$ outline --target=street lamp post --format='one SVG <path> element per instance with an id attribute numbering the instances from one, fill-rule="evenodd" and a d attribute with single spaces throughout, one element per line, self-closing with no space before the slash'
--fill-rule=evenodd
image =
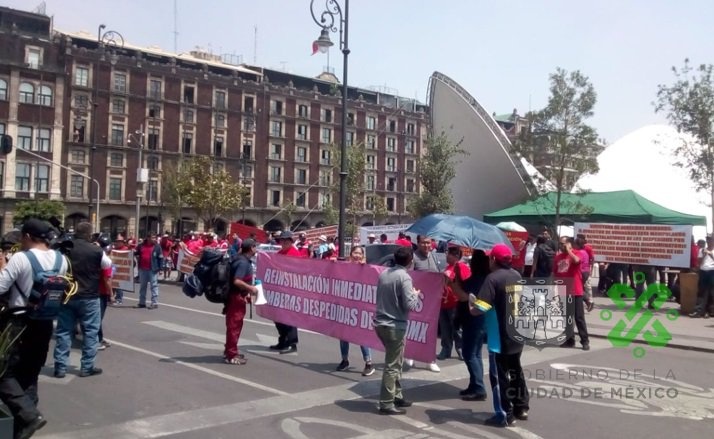
<path id="1" fill-rule="evenodd" d="M 139 238 L 140 224 L 140 215 L 143 185 L 143 184 L 147 179 L 148 173 L 143 167 L 143 144 L 144 140 L 143 123 L 133 135 L 137 137 L 134 141 L 138 143 L 138 158 L 136 182 L 137 182 L 136 197 L 136 209 L 135 216 L 136 214 L 135 227 L 135 238 L 138 242 Z M 129 143 L 132 143 L 132 134 L 130 134 Z"/>
<path id="2" fill-rule="evenodd" d="M 337 0 L 326 0 L 324 10 L 317 15 L 315 11 L 315 0 L 311 0 L 311 11 L 312 17 L 316 24 L 321 27 L 321 33 L 317 40 L 313 43 L 321 53 L 326 53 L 333 44 L 329 36 L 330 32 L 339 32 L 340 46 L 343 56 L 342 112 L 340 152 L 341 156 L 340 171 L 340 197 L 339 204 L 338 237 L 339 259 L 345 259 L 345 222 L 346 200 L 347 158 L 347 109 L 348 87 L 348 56 L 350 52 L 348 44 L 348 26 L 349 0 L 344 0 L 344 10 Z"/>

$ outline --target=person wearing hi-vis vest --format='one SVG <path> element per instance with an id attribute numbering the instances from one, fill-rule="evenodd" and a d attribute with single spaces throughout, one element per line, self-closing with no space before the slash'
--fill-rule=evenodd
<path id="1" fill-rule="evenodd" d="M 500 352 L 494 355 L 496 370 L 496 382 L 494 388 L 498 390 L 501 411 L 485 421 L 486 425 L 505 427 L 515 425 L 516 419 L 523 420 L 528 420 L 529 400 L 528 391 L 520 359 L 524 345 L 509 337 L 507 327 L 507 320 L 510 310 L 507 297 L 515 292 L 514 286 L 521 280 L 521 275 L 511 267 L 512 257 L 512 250 L 504 244 L 497 244 L 490 252 L 491 273 L 487 276 L 477 296 L 472 296 L 470 302 L 470 312 L 475 315 L 484 314 L 494 308 L 498 321 L 500 348 Z M 491 374 L 491 381 L 493 386 L 494 378 Z M 490 367 L 490 374 L 495 371 Z"/>

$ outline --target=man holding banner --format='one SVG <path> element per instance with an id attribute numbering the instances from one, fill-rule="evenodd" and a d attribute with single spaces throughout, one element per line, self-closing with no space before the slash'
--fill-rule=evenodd
<path id="1" fill-rule="evenodd" d="M 413 252 L 411 248 L 402 247 L 396 250 L 394 257 L 395 266 L 382 272 L 379 277 L 376 293 L 376 311 L 373 323 L 377 334 L 385 349 L 385 364 L 380 392 L 379 413 L 386 415 L 398 415 L 407 413 L 404 408 L 413 405 L 408 401 L 404 399 L 400 383 L 404 353 L 407 324 L 410 311 L 416 309 L 419 303 L 419 291 L 413 288 L 412 280 L 407 271 L 407 267 L 411 267 L 413 260 Z"/>
<path id="2" fill-rule="evenodd" d="M 270 346 L 270 349 L 279 351 L 282 354 L 297 352 L 298 332 L 296 327 L 278 322 L 274 322 L 279 335 L 278 344 Z M 293 244 L 293 234 L 289 231 L 285 231 L 278 237 L 281 248 L 277 253 L 281 255 L 295 257 L 301 257 L 301 254 Z"/>

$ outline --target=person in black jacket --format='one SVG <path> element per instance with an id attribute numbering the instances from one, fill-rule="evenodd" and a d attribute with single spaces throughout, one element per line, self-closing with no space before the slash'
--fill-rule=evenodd
<path id="1" fill-rule="evenodd" d="M 56 329 L 56 344 L 54 352 L 54 377 L 59 378 L 65 378 L 72 337 L 77 321 L 83 329 L 83 339 L 81 365 L 79 376 L 84 377 L 101 374 L 103 370 L 95 366 L 95 359 L 98 346 L 98 333 L 101 321 L 99 286 L 101 271 L 112 267 L 112 262 L 100 247 L 90 242 L 92 235 L 92 225 L 86 222 L 78 224 L 75 234 L 72 247 L 68 256 L 71 263 L 72 272 L 78 286 L 77 291 L 66 304 L 62 305 L 59 312 Z"/>

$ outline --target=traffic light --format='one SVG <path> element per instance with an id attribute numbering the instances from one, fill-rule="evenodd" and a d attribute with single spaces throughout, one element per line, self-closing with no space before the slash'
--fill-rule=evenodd
<path id="1" fill-rule="evenodd" d="M 0 155 L 6 155 L 11 153 L 12 152 L 13 144 L 13 140 L 11 136 L 7 135 L 1 135 L 0 138 Z"/>

